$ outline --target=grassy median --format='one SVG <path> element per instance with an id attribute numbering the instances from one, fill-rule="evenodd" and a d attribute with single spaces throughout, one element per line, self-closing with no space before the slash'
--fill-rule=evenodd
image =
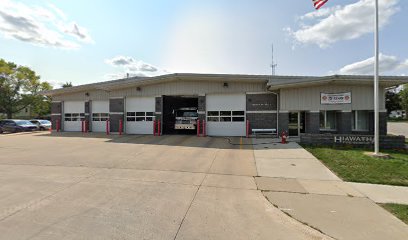
<path id="1" fill-rule="evenodd" d="M 381 204 L 382 208 L 383 207 L 390 212 L 407 224 L 408 224 L 408 205 L 392 204 Z"/>
<path id="2" fill-rule="evenodd" d="M 393 185 L 404 186 L 408 186 L 408 152 L 386 151 L 386 153 L 390 154 L 392 158 L 390 159 L 382 159 L 370 157 L 363 154 L 368 150 L 356 149 L 336 149 L 325 147 L 311 147 L 305 146 L 305 149 L 312 153 L 317 158 L 321 160 L 324 164 L 345 181 L 367 183 Z"/>

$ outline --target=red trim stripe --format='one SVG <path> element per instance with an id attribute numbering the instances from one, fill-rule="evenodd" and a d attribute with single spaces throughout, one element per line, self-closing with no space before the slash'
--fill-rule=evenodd
<path id="1" fill-rule="evenodd" d="M 317 10 L 321 8 L 328 0 L 313 0 L 315 9 Z"/>

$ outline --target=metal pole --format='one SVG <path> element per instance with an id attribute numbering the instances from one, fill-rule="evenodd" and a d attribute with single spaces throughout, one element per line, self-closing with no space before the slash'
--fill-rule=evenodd
<path id="1" fill-rule="evenodd" d="M 374 115 L 375 121 L 375 138 L 374 136 L 375 146 L 374 153 L 375 155 L 379 154 L 379 100 L 379 48 L 379 21 L 378 4 L 378 0 L 375 0 L 375 66 L 374 87 L 374 105 L 375 111 Z"/>

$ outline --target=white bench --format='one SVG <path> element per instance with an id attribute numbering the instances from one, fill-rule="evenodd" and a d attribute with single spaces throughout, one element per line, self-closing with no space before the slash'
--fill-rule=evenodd
<path id="1" fill-rule="evenodd" d="M 255 134 L 277 134 L 277 130 L 275 129 L 252 129 L 252 133 Z"/>

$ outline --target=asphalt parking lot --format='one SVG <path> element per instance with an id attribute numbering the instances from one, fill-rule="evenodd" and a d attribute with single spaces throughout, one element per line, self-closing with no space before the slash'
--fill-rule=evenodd
<path id="1" fill-rule="evenodd" d="M 54 134 L 44 133 L 27 133 L 0 136 L 0 239 L 263 239 L 330 239 L 319 232 L 291 218 L 268 202 L 257 188 L 254 178 L 258 174 L 252 147 L 247 139 L 243 139 L 243 145 L 231 145 L 225 138 L 198 138 L 194 136 L 111 136 L 92 134 L 68 133 Z M 241 139 L 233 138 L 232 143 L 239 143 Z"/>

